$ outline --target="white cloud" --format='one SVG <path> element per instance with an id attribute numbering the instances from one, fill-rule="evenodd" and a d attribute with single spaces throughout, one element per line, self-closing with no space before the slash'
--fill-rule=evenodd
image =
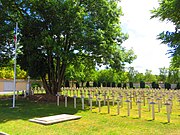
<path id="1" fill-rule="evenodd" d="M 160 43 L 162 41 L 158 40 L 157 41 L 157 36 L 160 32 L 168 30 L 172 31 L 174 30 L 174 26 L 170 23 L 162 22 L 157 19 L 150 19 L 151 15 L 150 11 L 154 7 L 158 7 L 158 0 L 153 0 L 149 1 L 143 0 L 121 0 L 123 1 L 119 4 L 122 8 L 124 15 L 125 16 L 121 17 L 122 27 L 123 31 L 129 34 L 129 39 L 123 43 L 123 47 L 124 46 L 128 49 L 133 48 L 134 51 L 137 56 L 137 59 L 130 65 L 135 67 L 139 72 L 145 72 L 146 69 L 152 70 L 154 74 L 158 74 L 159 70 L 159 68 L 164 67 L 169 67 L 169 64 L 170 60 L 166 54 L 168 49 L 169 49 L 167 46 Z"/>

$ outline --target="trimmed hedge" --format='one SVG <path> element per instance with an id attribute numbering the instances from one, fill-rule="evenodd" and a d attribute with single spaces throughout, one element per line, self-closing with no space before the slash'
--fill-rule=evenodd
<path id="1" fill-rule="evenodd" d="M 145 88 L 145 83 L 146 82 L 142 81 L 140 83 L 140 88 Z"/>

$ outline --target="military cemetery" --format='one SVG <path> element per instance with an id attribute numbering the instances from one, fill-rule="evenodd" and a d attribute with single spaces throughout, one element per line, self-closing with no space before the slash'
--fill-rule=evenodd
<path id="1" fill-rule="evenodd" d="M 148 1 L 142 0 L 26 0 L 0 0 L 0 112 L 0 135 L 112 135 L 180 135 L 180 24 L 180 0 L 152 0 Z"/>

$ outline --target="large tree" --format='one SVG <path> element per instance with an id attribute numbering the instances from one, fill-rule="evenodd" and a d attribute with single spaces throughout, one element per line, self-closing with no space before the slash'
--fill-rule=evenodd
<path id="1" fill-rule="evenodd" d="M 175 28 L 176 29 L 172 32 L 168 31 L 160 33 L 158 37 L 158 38 L 162 40 L 162 43 L 166 44 L 173 49 L 169 50 L 169 53 L 171 53 L 173 57 L 177 57 L 176 60 L 177 61 L 174 61 L 176 66 L 179 67 L 180 59 L 178 59 L 180 56 L 180 1 L 178 0 L 160 0 L 159 3 L 159 7 L 156 9 L 152 10 L 152 18 L 158 18 L 162 21 L 166 21 L 171 22 L 174 24 Z"/>
<path id="2" fill-rule="evenodd" d="M 8 4 L 9 5 L 12 3 L 9 1 L 4 4 L 4 0 L 0 0 L 0 19 L 1 17 L 0 26 L 0 67 L 8 66 L 6 65 L 10 63 L 8 62 L 12 59 L 13 55 L 14 46 L 13 39 L 13 33 L 14 35 L 13 31 L 15 24 L 12 17 L 11 17 L 14 12 L 13 12 L 12 8 L 8 8 Z"/>
<path id="3" fill-rule="evenodd" d="M 35 0 L 23 1 L 19 0 L 14 3 L 16 12 L 20 17 L 21 21 L 19 21 L 20 36 L 21 54 L 18 55 L 18 62 L 24 70 L 26 70 L 31 77 L 39 77 L 43 80 L 43 85 L 46 90 L 47 94 L 56 94 L 60 90 L 64 77 L 66 69 L 70 64 L 79 66 L 76 64 L 82 61 L 88 66 L 94 66 L 97 64 L 104 64 L 119 69 L 123 67 L 125 62 L 131 63 L 135 57 L 132 51 L 125 51 L 125 49 L 121 47 L 121 43 L 128 37 L 121 32 L 120 23 L 121 9 L 117 6 L 118 0 L 100 0 L 96 1 L 92 0 L 84 0 L 86 1 L 78 0 Z M 3 0 L 2 5 L 9 3 Z"/>

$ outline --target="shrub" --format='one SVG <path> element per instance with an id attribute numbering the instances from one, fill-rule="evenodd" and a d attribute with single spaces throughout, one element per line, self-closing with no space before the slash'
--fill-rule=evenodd
<path id="1" fill-rule="evenodd" d="M 116 83 L 114 82 L 112 82 L 112 87 L 116 87 Z"/>
<path id="2" fill-rule="evenodd" d="M 126 83 L 123 83 L 123 88 L 126 88 L 127 87 Z"/>
<path id="3" fill-rule="evenodd" d="M 120 84 L 119 82 L 117 85 L 118 88 L 121 88 L 122 86 L 121 82 Z"/>
<path id="4" fill-rule="evenodd" d="M 103 87 L 106 87 L 107 86 L 106 82 L 104 82 L 102 83 Z"/>
<path id="5" fill-rule="evenodd" d="M 101 82 L 98 82 L 98 85 L 96 86 L 101 87 Z"/>
<path id="6" fill-rule="evenodd" d="M 111 83 L 109 82 L 107 82 L 107 87 L 111 87 Z"/>
<path id="7" fill-rule="evenodd" d="M 86 87 L 90 87 L 90 84 L 88 80 L 86 83 Z"/>
<path id="8" fill-rule="evenodd" d="M 133 82 L 129 82 L 129 87 L 132 88 L 133 88 Z"/>
<path id="9" fill-rule="evenodd" d="M 145 82 L 144 81 L 140 81 L 140 88 L 145 88 Z"/>
<path id="10" fill-rule="evenodd" d="M 70 87 L 69 81 L 67 79 L 65 82 L 65 87 Z"/>
<path id="11" fill-rule="evenodd" d="M 164 87 L 165 85 L 165 89 L 169 89 L 167 90 L 171 89 L 171 84 L 166 82 L 165 81 Z"/>
<path id="12" fill-rule="evenodd" d="M 93 87 L 98 87 L 98 83 L 97 82 L 93 82 Z"/>
<path id="13" fill-rule="evenodd" d="M 176 88 L 176 89 L 180 89 L 180 82 L 178 82 Z"/>
<path id="14" fill-rule="evenodd" d="M 41 84 L 37 82 L 33 82 L 32 84 L 31 82 L 31 87 L 33 88 L 37 87 L 35 88 L 40 87 L 41 87 Z"/>
<path id="15" fill-rule="evenodd" d="M 151 87 L 148 85 L 144 85 L 146 86 L 144 87 L 149 89 Z"/>
<path id="16" fill-rule="evenodd" d="M 80 83 L 76 82 L 76 88 L 79 88 L 79 84 Z"/>

